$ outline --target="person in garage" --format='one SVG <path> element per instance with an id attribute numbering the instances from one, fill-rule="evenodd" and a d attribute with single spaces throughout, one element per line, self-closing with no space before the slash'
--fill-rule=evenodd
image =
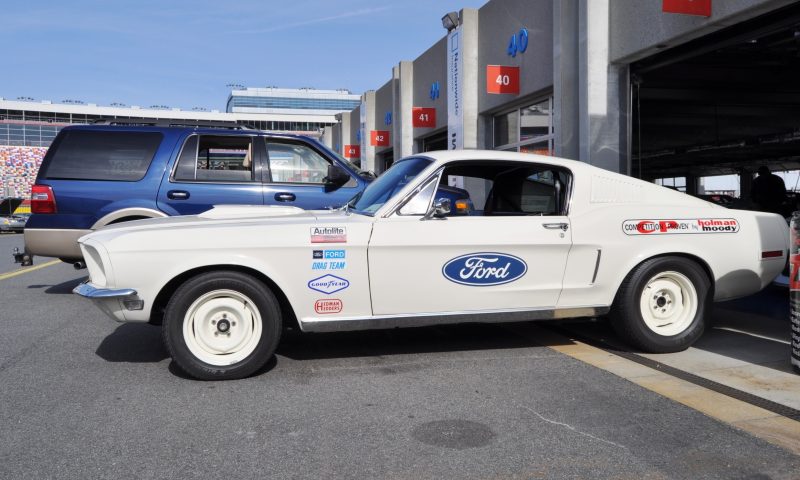
<path id="1" fill-rule="evenodd" d="M 753 180 L 751 192 L 751 198 L 755 204 L 758 210 L 774 213 L 783 214 L 783 205 L 786 199 L 786 190 L 784 182 L 782 178 L 772 173 L 767 166 L 760 166 L 758 169 L 758 177 Z"/>

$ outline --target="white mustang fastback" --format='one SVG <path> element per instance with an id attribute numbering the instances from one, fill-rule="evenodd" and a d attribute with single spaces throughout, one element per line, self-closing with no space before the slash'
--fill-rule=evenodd
<path id="1" fill-rule="evenodd" d="M 306 211 L 293 207 L 221 206 L 199 215 L 144 220 L 109 226 L 79 239 L 90 277 L 74 291 L 95 301 L 102 310 L 118 321 L 161 323 L 166 345 L 176 363 L 190 375 L 202 379 L 230 379 L 251 375 L 270 359 L 278 344 L 284 323 L 297 321 L 302 331 L 319 332 L 469 322 L 503 322 L 609 315 L 615 330 L 634 347 L 649 352 L 671 352 L 688 348 L 703 332 L 712 302 L 753 294 L 768 285 L 786 266 L 788 251 L 788 227 L 779 215 L 726 209 L 672 190 L 578 162 L 542 156 L 491 151 L 428 152 L 400 160 L 343 208 L 335 211 Z"/>

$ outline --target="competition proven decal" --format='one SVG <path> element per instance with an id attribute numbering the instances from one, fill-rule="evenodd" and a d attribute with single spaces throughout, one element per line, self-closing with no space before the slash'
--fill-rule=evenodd
<path id="1" fill-rule="evenodd" d="M 709 218 L 701 219 L 634 219 L 624 221 L 622 225 L 623 232 L 627 235 L 653 235 L 676 234 L 703 234 L 726 233 L 737 233 L 739 230 L 739 223 L 736 219 L 726 218 Z"/>

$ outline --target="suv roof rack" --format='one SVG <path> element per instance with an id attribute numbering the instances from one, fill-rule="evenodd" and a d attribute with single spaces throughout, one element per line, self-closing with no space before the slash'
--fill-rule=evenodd
<path id="1" fill-rule="evenodd" d="M 234 122 L 193 120 L 169 119 L 128 119 L 106 118 L 100 118 L 93 122 L 94 125 L 115 125 L 138 126 L 178 127 L 193 127 L 214 128 L 244 130 L 252 130 L 251 127 Z"/>

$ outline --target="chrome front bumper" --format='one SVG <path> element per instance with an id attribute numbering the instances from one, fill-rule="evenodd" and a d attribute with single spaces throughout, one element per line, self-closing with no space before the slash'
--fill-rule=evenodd
<path id="1" fill-rule="evenodd" d="M 83 297 L 93 299 L 106 299 L 115 298 L 132 297 L 137 295 L 137 291 L 133 289 L 113 289 L 99 288 L 92 286 L 88 281 L 80 284 L 73 289 L 73 293 L 74 293 Z"/>

